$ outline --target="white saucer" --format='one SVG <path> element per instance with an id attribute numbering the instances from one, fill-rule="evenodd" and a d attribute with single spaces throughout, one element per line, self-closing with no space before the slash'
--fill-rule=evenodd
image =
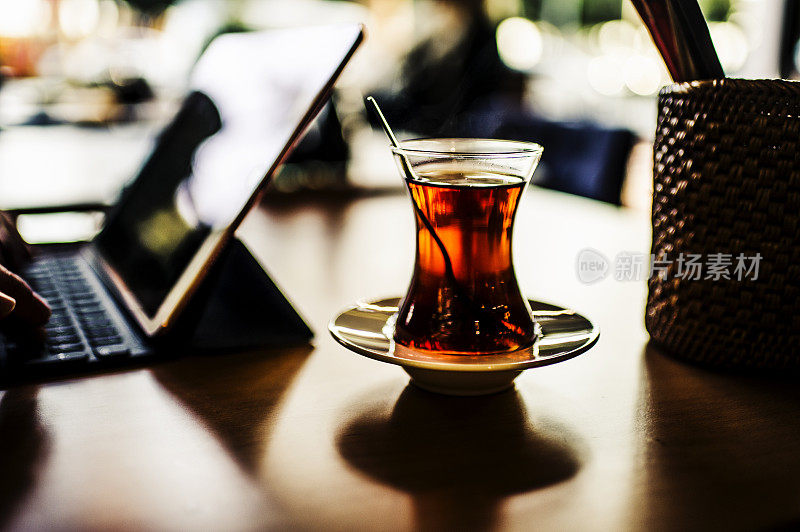
<path id="1" fill-rule="evenodd" d="M 337 315 L 328 325 L 334 339 L 351 351 L 373 359 L 402 366 L 417 386 L 430 391 L 450 395 L 480 395 L 498 392 L 510 387 L 517 376 L 525 369 L 557 363 L 574 357 L 590 349 L 599 339 L 599 329 L 586 318 L 569 309 L 533 300 L 529 301 L 534 318 L 540 328 L 540 333 L 533 346 L 509 353 L 478 355 L 436 355 L 398 345 L 393 340 L 394 318 L 401 298 L 389 298 L 370 302 L 360 302 Z"/>

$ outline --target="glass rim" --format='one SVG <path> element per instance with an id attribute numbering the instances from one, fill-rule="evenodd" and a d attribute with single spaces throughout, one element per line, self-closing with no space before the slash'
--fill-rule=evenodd
<path id="1" fill-rule="evenodd" d="M 421 137 L 400 141 L 400 147 L 391 146 L 392 152 L 397 155 L 421 155 L 437 157 L 458 158 L 517 158 L 541 155 L 544 149 L 540 144 L 532 142 L 501 139 L 480 138 L 436 137 Z M 456 145 L 471 142 L 482 144 L 497 144 L 505 147 L 502 149 L 492 150 L 485 147 L 473 150 L 458 149 Z M 412 148 L 404 147 L 409 144 L 427 142 L 445 145 L 449 145 L 451 149 L 434 149 Z"/>

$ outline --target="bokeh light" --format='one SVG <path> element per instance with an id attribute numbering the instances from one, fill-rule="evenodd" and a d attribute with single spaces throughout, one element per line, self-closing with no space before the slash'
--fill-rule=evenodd
<path id="1" fill-rule="evenodd" d="M 44 0 L 0 0 L 0 36 L 9 37 L 27 37 L 35 35 L 45 30 L 49 24 L 50 19 L 48 5 Z"/>
<path id="2" fill-rule="evenodd" d="M 588 65 L 587 73 L 590 86 L 599 93 L 606 96 L 617 96 L 621 94 L 625 87 L 625 62 L 623 58 L 614 54 L 607 54 L 591 59 Z"/>
<path id="3" fill-rule="evenodd" d="M 521 17 L 512 17 L 504 20 L 499 24 L 496 33 L 498 54 L 503 62 L 509 67 L 516 70 L 526 72 L 530 71 L 541 62 L 544 48 L 542 34 L 534 22 Z"/>
<path id="4" fill-rule="evenodd" d="M 624 20 L 612 20 L 607 22 L 602 23 L 597 34 L 597 38 L 600 51 L 604 54 L 628 53 L 635 46 L 637 39 L 637 28 L 629 22 Z"/>
<path id="5" fill-rule="evenodd" d="M 92 33 L 97 27 L 100 17 L 100 8 L 98 0 L 61 0 L 59 6 L 58 15 L 59 25 L 61 30 L 66 37 L 73 39 L 79 39 Z"/>
<path id="6" fill-rule="evenodd" d="M 629 90 L 638 95 L 643 96 L 651 95 L 656 93 L 662 84 L 662 72 L 659 62 L 651 56 L 640 54 L 634 54 L 626 61 L 625 70 L 625 84 Z"/>
<path id="7" fill-rule="evenodd" d="M 726 72 L 734 72 L 740 69 L 745 63 L 748 57 L 749 49 L 748 40 L 742 29 L 736 24 L 729 22 L 718 22 L 709 24 L 711 36 L 719 57 L 721 64 Z"/>

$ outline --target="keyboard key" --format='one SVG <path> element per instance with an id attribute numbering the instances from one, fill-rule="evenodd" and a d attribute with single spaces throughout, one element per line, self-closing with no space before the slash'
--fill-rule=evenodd
<path id="1" fill-rule="evenodd" d="M 115 328 L 113 322 L 105 316 L 100 316 L 93 319 L 83 319 L 79 318 L 79 321 L 84 328 L 92 330 L 102 328 Z"/>
<path id="2" fill-rule="evenodd" d="M 48 335 L 71 334 L 77 333 L 75 327 L 70 324 L 66 325 L 57 325 L 50 322 L 44 327 L 45 331 Z"/>
<path id="3" fill-rule="evenodd" d="M 122 339 L 120 335 L 115 334 L 106 337 L 90 338 L 90 344 L 94 347 L 105 346 L 117 344 L 121 343 Z"/>
<path id="4" fill-rule="evenodd" d="M 62 327 L 55 330 L 45 331 L 47 336 L 46 340 L 52 343 L 58 342 L 59 343 L 65 343 L 64 340 L 71 338 L 77 338 L 78 334 L 77 330 L 73 327 Z"/>
<path id="5" fill-rule="evenodd" d="M 68 364 L 79 364 L 88 361 L 89 355 L 87 352 L 67 352 L 65 353 L 58 353 L 50 356 L 29 360 L 27 364 L 34 367 L 47 367 L 60 366 Z"/>
<path id="6" fill-rule="evenodd" d="M 65 353 L 70 353 L 80 351 L 84 351 L 84 345 L 81 343 L 65 343 L 63 344 L 55 344 L 48 347 L 48 351 L 52 354 Z"/>
<path id="7" fill-rule="evenodd" d="M 64 291 L 69 294 L 70 298 L 78 298 L 78 297 L 91 295 L 90 289 L 88 285 L 79 285 L 68 280 L 63 281 Z"/>
<path id="8" fill-rule="evenodd" d="M 91 320 L 91 319 L 99 317 L 103 317 L 107 315 L 107 312 L 99 305 L 89 307 L 77 307 L 75 310 L 78 315 L 79 319 Z"/>
<path id="9" fill-rule="evenodd" d="M 127 357 L 131 354 L 130 350 L 127 346 L 118 344 L 116 345 L 108 345 L 95 348 L 94 352 L 97 357 L 101 359 L 107 359 Z"/>
<path id="10" fill-rule="evenodd" d="M 100 303 L 93 303 L 90 305 L 76 305 L 73 307 L 79 319 L 82 318 L 89 320 L 106 316 L 107 315 L 106 310 L 102 307 Z"/>
<path id="11" fill-rule="evenodd" d="M 72 320 L 68 316 L 64 316 L 52 315 L 48 323 L 48 326 L 55 327 L 72 327 Z"/>
<path id="12" fill-rule="evenodd" d="M 91 306 L 75 306 L 75 312 L 78 316 L 78 319 L 84 319 L 90 321 L 94 319 L 99 318 L 106 316 L 106 310 L 98 303 Z"/>
<path id="13" fill-rule="evenodd" d="M 34 284 L 34 286 L 39 294 L 43 297 L 48 298 L 53 298 L 59 296 L 58 290 L 54 286 L 50 285 Z"/>
<path id="14" fill-rule="evenodd" d="M 79 336 L 75 333 L 70 334 L 68 333 L 64 333 L 56 335 L 48 335 L 46 342 L 47 345 L 53 345 L 68 344 L 79 343 L 81 340 Z"/>
<path id="15" fill-rule="evenodd" d="M 118 333 L 117 329 L 113 327 L 95 327 L 93 323 L 84 330 L 89 338 L 102 338 L 117 335 Z"/>
<path id="16" fill-rule="evenodd" d="M 67 321 L 62 318 L 56 318 L 57 321 L 53 321 L 51 317 L 51 321 L 46 324 L 44 328 L 47 333 L 57 334 L 65 332 L 72 332 L 76 331 L 75 326 L 69 321 L 65 324 L 61 324 L 57 322 L 58 320 Z"/>

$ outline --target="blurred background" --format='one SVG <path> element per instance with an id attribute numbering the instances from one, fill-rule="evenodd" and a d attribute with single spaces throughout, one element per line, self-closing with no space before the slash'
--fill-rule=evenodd
<path id="1" fill-rule="evenodd" d="M 670 82 L 666 69 L 628 0 L 141 0 L 0 0 L 0 208 L 113 201 L 123 184 L 134 175 L 154 137 L 180 104 L 193 64 L 210 40 L 221 33 L 339 22 L 364 22 L 369 38 L 345 72 L 335 94 L 276 181 L 272 198 L 348 190 L 373 191 L 399 190 L 402 184 L 393 166 L 385 140 L 365 112 L 363 98 L 371 93 L 379 100 L 393 126 L 407 136 L 466 136 L 512 138 L 539 142 L 547 148 L 534 182 L 543 186 L 631 208 L 649 209 L 651 158 L 658 88 Z M 736 77 L 798 77 L 798 2 L 791 0 L 702 0 L 701 5 L 726 74 Z"/>

